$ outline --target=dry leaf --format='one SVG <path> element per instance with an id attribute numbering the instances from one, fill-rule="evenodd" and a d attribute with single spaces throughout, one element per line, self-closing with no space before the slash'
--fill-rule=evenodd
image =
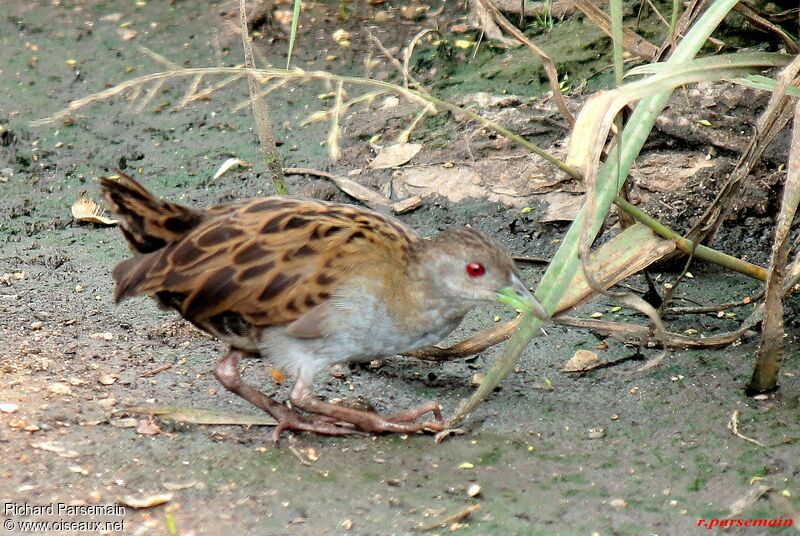
<path id="1" fill-rule="evenodd" d="M 273 12 L 273 19 L 279 24 L 285 26 L 291 25 L 293 18 L 293 10 L 289 9 L 278 9 Z"/>
<path id="2" fill-rule="evenodd" d="M 118 29 L 117 32 L 120 36 L 123 41 L 129 41 L 135 38 L 138 33 L 137 31 L 128 29 Z"/>
<path id="3" fill-rule="evenodd" d="M 118 380 L 118 375 L 114 374 L 109 374 L 105 373 L 100 375 L 98 379 L 99 383 L 106 386 L 114 384 Z"/>
<path id="4" fill-rule="evenodd" d="M 575 352 L 573 357 L 566 363 L 562 369 L 562 372 L 584 372 L 597 367 L 601 362 L 601 361 L 596 353 L 588 350 L 580 349 Z"/>
<path id="5" fill-rule="evenodd" d="M 543 198 L 547 205 L 544 216 L 538 221 L 541 223 L 547 223 L 561 221 L 573 221 L 577 216 L 584 202 L 585 195 L 576 195 L 563 192 L 552 192 L 544 195 Z"/>
<path id="6" fill-rule="evenodd" d="M 213 177 L 214 181 L 223 175 L 233 168 L 238 166 L 239 167 L 248 168 L 252 166 L 252 163 L 239 159 L 233 158 L 229 158 L 223 163 L 214 175 Z"/>
<path id="7" fill-rule="evenodd" d="M 33 448 L 57 454 L 58 456 L 66 458 L 73 458 L 79 456 L 78 452 L 71 450 L 69 450 L 57 443 L 51 442 L 40 442 L 36 443 L 32 443 L 29 445 Z"/>
<path id="8" fill-rule="evenodd" d="M 110 424 L 115 427 L 122 428 L 132 428 L 137 427 L 138 423 L 137 419 L 133 418 L 122 418 L 111 421 L 110 420 Z"/>
<path id="9" fill-rule="evenodd" d="M 350 33 L 342 29 L 337 29 L 332 35 L 333 39 L 338 43 L 340 43 L 343 41 L 349 41 L 350 37 Z"/>
<path id="10" fill-rule="evenodd" d="M 148 508 L 160 505 L 170 501 L 174 495 L 173 493 L 164 493 L 160 494 L 156 494 L 143 497 L 124 496 L 120 501 L 124 505 L 129 506 L 135 509 L 141 509 Z"/>
<path id="11" fill-rule="evenodd" d="M 141 420 L 137 428 L 137 433 L 141 435 L 157 435 L 161 433 L 161 429 L 151 420 Z"/>
<path id="12" fill-rule="evenodd" d="M 396 167 L 403 165 L 415 157 L 422 148 L 422 144 L 406 143 L 399 143 L 392 145 L 386 146 L 382 148 L 376 157 L 368 166 L 373 169 L 382 169 Z"/>
<path id="13" fill-rule="evenodd" d="M 117 224 L 117 220 L 112 219 L 105 216 L 105 210 L 89 197 L 83 193 L 73 204 L 71 208 L 72 216 L 77 220 L 81 222 L 88 222 L 103 225 L 113 225 Z"/>

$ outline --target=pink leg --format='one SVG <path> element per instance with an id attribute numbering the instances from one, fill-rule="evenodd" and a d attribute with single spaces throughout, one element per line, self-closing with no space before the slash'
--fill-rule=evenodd
<path id="1" fill-rule="evenodd" d="M 215 376 L 226 389 L 236 394 L 272 416 L 279 422 L 274 433 L 274 441 L 278 441 L 282 432 L 286 430 L 308 431 L 326 435 L 347 435 L 360 434 L 361 432 L 353 428 L 338 426 L 320 419 L 310 419 L 303 416 L 283 405 L 243 381 L 238 368 L 239 361 L 245 354 L 241 351 L 233 349 L 217 363 L 214 370 Z"/>
<path id="2" fill-rule="evenodd" d="M 438 404 L 430 403 L 415 409 L 388 416 L 383 416 L 374 412 L 360 410 L 327 403 L 315 397 L 308 384 L 299 378 L 290 392 L 290 399 L 293 405 L 305 411 L 328 418 L 335 422 L 341 422 L 353 424 L 357 429 L 365 432 L 376 433 L 390 432 L 395 433 L 413 433 L 421 431 L 439 432 L 444 429 Z M 432 411 L 437 420 L 418 423 L 413 421 L 420 416 Z"/>

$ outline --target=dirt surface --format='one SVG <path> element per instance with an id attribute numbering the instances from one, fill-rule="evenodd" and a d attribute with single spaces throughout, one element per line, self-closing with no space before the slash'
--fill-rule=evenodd
<path id="1" fill-rule="evenodd" d="M 231 28 L 235 3 L 176 2 L 6 2 L 0 21 L 0 406 L 0 495 L 4 504 L 115 504 L 169 493 L 167 503 L 108 516 L 4 514 L 4 521 L 55 519 L 124 521 L 124 534 L 407 534 L 422 526 L 432 534 L 690 534 L 707 531 L 700 520 L 725 518 L 756 482 L 774 487 L 790 508 L 800 509 L 800 429 L 800 365 L 796 333 L 790 328 L 780 390 L 757 401 L 743 396 L 752 368 L 757 334 L 721 351 L 673 351 L 659 368 L 637 375 L 640 359 L 576 376 L 559 371 L 577 349 L 592 349 L 608 360 L 657 356 L 599 335 L 553 325 L 528 348 L 518 368 L 468 422 L 466 434 L 436 445 L 430 435 L 338 439 L 299 434 L 273 445 L 271 427 L 184 424 L 121 412 L 133 406 L 175 406 L 257 416 L 257 412 L 219 386 L 210 370 L 225 348 L 144 298 L 113 306 L 111 268 L 128 255 L 118 229 L 76 223 L 69 208 L 84 190 L 97 198 L 96 178 L 116 166 L 136 174 L 161 195 L 188 204 L 207 204 L 272 192 L 262 166 L 235 170 L 214 181 L 211 176 L 230 156 L 258 163 L 258 148 L 248 108 L 232 111 L 246 96 L 245 84 L 175 111 L 189 83 L 174 81 L 140 113 L 120 99 L 95 104 L 65 123 L 33 129 L 28 122 L 56 112 L 69 102 L 140 74 L 163 69 L 136 47 L 143 45 L 181 66 L 234 65 L 241 62 L 239 36 Z M 448 415 L 474 390 L 473 376 L 488 369 L 501 350 L 497 347 L 469 360 L 438 365 L 395 357 L 376 367 L 340 367 L 317 380 L 318 393 L 327 398 L 363 397 L 385 412 L 436 399 Z M 540 222 L 548 203 L 530 191 L 516 206 L 479 199 L 426 198 L 422 208 L 400 218 L 424 234 L 467 222 L 498 236 L 517 254 L 546 257 L 555 251 L 566 224 Z M 344 24 L 337 20 L 338 6 L 317 5 L 304 14 L 307 32 L 296 51 L 296 66 L 361 73 L 370 45 L 363 30 L 380 9 L 392 18 L 373 31 L 390 47 L 399 47 L 433 20 L 405 21 L 398 13 L 400 6 L 357 4 Z M 296 128 L 302 119 L 324 106 L 316 96 L 331 90 L 321 85 L 274 93 L 269 100 L 287 165 L 328 169 L 325 128 Z M 414 165 L 456 161 L 465 166 L 481 166 L 486 158 L 514 158 L 519 150 L 483 134 L 464 144 L 476 128 L 438 116 L 427 120 L 413 140 L 426 145 Z M 415 113 L 381 113 L 377 106 L 346 117 L 342 159 L 333 169 L 341 174 L 364 168 L 374 155 L 368 139 L 406 126 Z M 738 301 L 759 291 L 759 283 L 707 266 L 695 266 L 677 296 L 706 304 Z M 769 250 L 769 202 L 763 212 L 729 227 L 718 241 L 727 251 L 764 262 Z M 531 140 L 558 147 L 565 133 L 549 103 L 526 98 L 512 118 Z M 753 306 L 734 307 L 729 314 L 671 318 L 669 328 L 702 336 L 735 329 Z M 689 141 L 667 142 L 662 133 L 642 160 L 665 169 L 657 154 L 672 148 L 690 164 L 709 152 Z M 451 339 L 460 339 L 512 314 L 500 308 L 475 311 Z M 292 175 L 291 190 L 344 201 L 348 198 L 325 181 Z M 275 385 L 267 362 L 249 361 L 244 375 L 269 393 L 285 397 L 285 388 Z M 733 148 L 713 150 L 712 167 L 700 165 L 696 185 L 715 181 L 735 156 Z M 642 323 L 641 317 L 597 301 L 575 313 Z M 789 515 L 761 499 L 734 516 L 741 519 L 771 519 Z M 394 196 L 394 172 L 365 170 L 358 180 Z M 285 60 L 286 40 L 260 37 L 255 46 L 280 66 Z M 791 534 L 796 528 L 732 528 L 732 534 Z M 350 49 L 338 48 L 330 34 L 340 26 L 352 32 Z M 560 180 L 539 192 L 580 192 L 580 186 Z M 732 435 L 726 425 L 737 410 L 739 431 L 762 445 Z M 474 505 L 481 506 L 466 519 L 433 525 Z M 673 223 L 688 223 L 694 209 L 680 205 Z M 391 65 L 381 61 L 375 76 L 391 79 Z M 541 268 L 524 269 L 531 283 L 540 277 Z M 770 161 L 761 176 L 771 176 L 778 159 Z M 486 113 L 505 114 L 502 103 Z M 643 290 L 643 278 L 630 283 Z M 660 284 L 676 276 L 664 273 Z"/>

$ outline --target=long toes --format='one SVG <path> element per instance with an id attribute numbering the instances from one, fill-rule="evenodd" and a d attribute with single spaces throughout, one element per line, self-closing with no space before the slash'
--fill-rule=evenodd
<path id="1" fill-rule="evenodd" d="M 411 422 L 428 413 L 432 413 L 435 420 L 443 422 L 443 419 L 440 405 L 434 402 L 430 402 L 419 407 L 386 416 L 386 420 L 392 422 Z"/>
<path id="2" fill-rule="evenodd" d="M 303 431 L 317 433 L 323 435 L 337 436 L 354 435 L 369 435 L 363 431 L 352 427 L 336 425 L 325 419 L 315 419 L 311 420 L 298 415 L 283 419 L 278 424 L 274 432 L 274 442 L 278 442 L 283 431 Z"/>
<path id="3" fill-rule="evenodd" d="M 379 417 L 374 420 L 367 423 L 362 422 L 357 425 L 361 430 L 372 433 L 404 433 L 429 432 L 438 433 L 444 429 L 444 424 L 436 421 L 428 421 L 420 423 L 404 421 L 402 422 L 395 422 Z"/>

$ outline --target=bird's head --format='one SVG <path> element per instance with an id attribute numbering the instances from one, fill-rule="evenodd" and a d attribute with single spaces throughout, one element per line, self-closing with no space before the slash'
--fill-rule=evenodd
<path id="1" fill-rule="evenodd" d="M 529 311 L 540 319 L 548 319 L 549 315 L 523 282 L 512 258 L 507 250 L 502 244 L 485 233 L 470 227 L 447 230 L 423 243 L 422 250 L 418 255 L 419 267 L 428 277 L 440 295 L 468 306 L 473 306 L 480 302 L 499 301 L 516 309 Z"/>

